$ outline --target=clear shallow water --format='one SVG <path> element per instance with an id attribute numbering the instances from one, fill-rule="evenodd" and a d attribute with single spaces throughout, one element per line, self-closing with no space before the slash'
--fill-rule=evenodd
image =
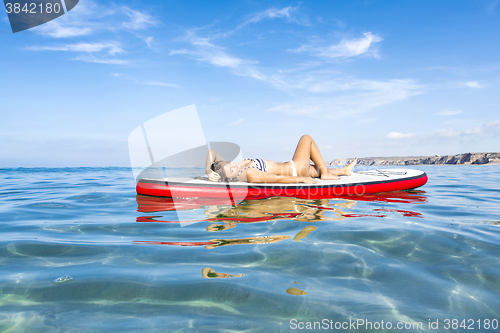
<path id="1" fill-rule="evenodd" d="M 362 197 L 325 200 L 307 200 L 284 198 L 245 201 L 234 207 L 210 203 L 184 202 L 183 221 L 196 222 L 179 224 L 170 200 L 136 196 L 130 168 L 0 169 L 0 332 L 85 332 L 108 331 L 126 332 L 145 331 L 151 332 L 298 331 L 301 323 L 327 321 L 332 325 L 362 319 L 376 326 L 349 326 L 345 331 L 430 332 L 447 331 L 445 319 L 471 320 L 466 324 L 477 331 L 485 331 L 485 320 L 500 320 L 500 166 L 416 166 L 429 174 L 429 183 L 417 190 Z M 397 322 L 422 322 L 422 329 L 397 330 Z M 439 325 L 437 330 L 429 328 L 429 319 Z M 452 331 L 471 331 L 450 325 Z M 385 328 L 375 329 L 383 320 Z M 387 321 L 394 326 L 387 330 Z"/>

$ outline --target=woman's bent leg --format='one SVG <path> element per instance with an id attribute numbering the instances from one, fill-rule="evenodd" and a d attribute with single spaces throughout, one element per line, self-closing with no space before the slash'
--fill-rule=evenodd
<path id="1" fill-rule="evenodd" d="M 333 175 L 329 172 L 327 167 L 316 144 L 312 138 L 308 135 L 304 135 L 300 139 L 292 159 L 295 164 L 297 171 L 298 176 L 305 176 L 316 177 L 321 176 L 322 179 L 332 179 Z M 310 161 L 311 159 L 317 168 L 310 167 Z"/>

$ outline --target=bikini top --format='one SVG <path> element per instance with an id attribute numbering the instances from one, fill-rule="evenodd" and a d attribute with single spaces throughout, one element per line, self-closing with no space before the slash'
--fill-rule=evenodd
<path id="1" fill-rule="evenodd" d="M 267 165 L 265 161 L 263 159 L 259 158 L 251 159 L 253 158 L 245 158 L 245 160 L 249 160 L 253 161 L 253 165 L 251 165 L 242 169 L 239 173 L 237 177 L 245 170 L 249 168 L 255 168 L 261 171 L 266 172 L 267 170 Z"/>

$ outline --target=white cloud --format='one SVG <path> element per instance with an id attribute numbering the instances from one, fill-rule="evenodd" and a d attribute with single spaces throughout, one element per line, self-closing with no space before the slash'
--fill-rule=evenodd
<path id="1" fill-rule="evenodd" d="M 222 67 L 229 67 L 234 68 L 240 66 L 243 62 L 244 61 L 240 59 L 229 55 L 224 53 L 220 53 L 218 54 L 212 54 L 208 60 L 214 65 Z"/>
<path id="2" fill-rule="evenodd" d="M 117 59 L 111 58 L 101 58 L 94 56 L 79 56 L 75 58 L 72 60 L 76 60 L 91 63 L 109 64 L 116 65 L 131 65 L 131 62 L 128 60 Z"/>
<path id="3" fill-rule="evenodd" d="M 144 40 L 147 45 L 147 46 L 151 48 L 152 46 L 152 45 L 154 38 L 151 36 L 147 36 L 149 37 L 144 38 Z"/>
<path id="4" fill-rule="evenodd" d="M 147 13 L 132 9 L 125 6 L 118 7 L 114 6 L 104 6 L 90 0 L 80 1 L 78 5 L 69 13 L 54 20 L 34 28 L 33 32 L 52 38 L 70 38 L 90 35 L 100 31 L 112 31 L 116 32 L 124 29 L 129 30 L 142 30 L 159 24 L 160 22 Z"/>
<path id="5" fill-rule="evenodd" d="M 92 19 L 96 16 L 96 12 L 100 14 L 100 18 L 109 11 L 103 8 L 98 6 L 95 2 L 91 0 L 86 1 L 82 1 L 69 13 L 47 23 L 39 26 L 32 29 L 33 32 L 52 38 L 70 38 L 90 35 L 95 32 L 98 26 Z"/>
<path id="6" fill-rule="evenodd" d="M 176 84 L 162 82 L 160 81 L 147 81 L 135 80 L 135 81 L 137 84 L 154 86 L 158 86 L 174 88 L 180 88 L 180 86 Z"/>
<path id="7" fill-rule="evenodd" d="M 247 18 L 244 22 L 240 24 L 234 29 L 221 32 L 215 34 L 211 37 L 218 38 L 226 38 L 232 35 L 237 31 L 244 28 L 249 24 L 259 22 L 265 19 L 285 18 L 286 22 L 292 22 L 297 24 L 306 26 L 310 24 L 308 17 L 304 15 L 299 16 L 299 15 L 294 14 L 300 6 L 293 7 L 289 6 L 280 9 L 273 7 L 261 12 L 255 13 L 251 15 L 247 16 Z M 241 46 L 244 43 L 240 43 Z"/>
<path id="8" fill-rule="evenodd" d="M 111 73 L 113 76 L 127 80 L 132 81 L 137 84 L 143 85 L 154 86 L 158 86 L 172 88 L 180 88 L 180 86 L 176 84 L 163 82 L 161 81 L 141 80 L 129 78 L 119 73 Z"/>
<path id="9" fill-rule="evenodd" d="M 500 119 L 496 119 L 491 121 L 490 121 L 483 125 L 484 130 L 488 133 L 500 133 Z"/>
<path id="10" fill-rule="evenodd" d="M 412 80 L 388 80 L 384 81 L 362 80 L 350 77 L 340 77 L 340 74 L 329 71 L 319 71 L 313 72 L 309 71 L 305 74 L 283 71 L 272 74 L 266 74 L 256 67 L 257 62 L 243 59 L 231 55 L 223 48 L 214 44 L 209 38 L 199 37 L 191 30 L 183 40 L 191 44 L 191 49 L 171 50 L 170 55 L 184 55 L 215 66 L 229 68 L 234 75 L 249 77 L 268 83 L 282 90 L 301 90 L 317 94 L 351 90 L 353 93 L 347 94 L 334 98 L 330 97 L 318 98 L 292 103 L 286 103 L 273 107 L 268 111 L 279 111 L 291 114 L 307 114 L 316 116 L 339 117 L 346 115 L 365 112 L 382 105 L 405 99 L 411 96 L 421 93 L 421 87 Z"/>
<path id="11" fill-rule="evenodd" d="M 251 23 L 255 23 L 259 22 L 264 19 L 285 18 L 289 22 L 293 22 L 297 24 L 304 25 L 308 25 L 308 19 L 304 16 L 299 19 L 296 15 L 292 15 L 298 10 L 299 6 L 294 7 L 288 6 L 290 7 L 285 7 L 280 9 L 273 7 L 261 12 L 250 15 L 248 19 L 238 26 L 237 29 L 240 29 Z"/>
<path id="12" fill-rule="evenodd" d="M 471 81 L 463 83 L 463 85 L 468 87 L 475 88 L 483 88 L 483 86 L 482 86 L 476 81 Z"/>
<path id="13" fill-rule="evenodd" d="M 235 69 L 243 65 L 252 64 L 257 63 L 254 61 L 245 60 L 233 56 L 226 52 L 224 48 L 213 44 L 206 38 L 197 37 L 193 32 L 189 32 L 186 40 L 195 48 L 191 50 L 182 49 L 178 50 L 172 50 L 169 55 L 175 55 L 179 54 L 183 55 L 187 55 L 199 61 L 206 62 L 218 67 L 227 67 Z"/>
<path id="14" fill-rule="evenodd" d="M 131 33 L 136 37 L 142 39 L 148 47 L 152 47 L 153 37 L 145 37 L 139 36 L 131 30 L 136 30 L 145 29 L 149 27 L 161 23 L 145 12 L 138 11 L 124 6 L 118 7 L 114 5 L 106 6 L 101 5 L 91 0 L 86 1 L 82 1 L 68 14 L 33 29 L 34 32 L 52 38 L 72 38 L 95 34 L 101 32 L 110 32 L 116 35 L 127 33 Z M 131 60 L 118 59 L 111 57 L 88 55 L 83 55 L 89 53 L 94 54 L 105 52 L 112 56 L 125 53 L 124 48 L 119 42 L 80 42 L 71 44 L 57 45 L 32 46 L 26 48 L 27 50 L 38 51 L 63 51 L 81 53 L 74 60 L 95 63 L 118 65 L 131 65 Z M 139 47 L 145 47 L 144 44 L 139 44 Z M 120 40 L 125 40 L 125 38 L 120 38 Z"/>
<path id="15" fill-rule="evenodd" d="M 377 92 L 381 94 L 394 93 L 402 94 L 406 98 L 407 92 L 418 90 L 422 88 L 420 85 L 416 84 L 414 80 L 408 79 L 397 79 L 381 81 L 359 79 L 351 77 L 344 77 L 337 73 L 338 78 L 334 79 L 328 78 L 328 72 L 324 73 L 319 72 L 315 73 L 309 72 L 306 78 L 295 78 L 296 83 L 293 84 L 294 88 L 302 89 L 316 93 L 328 93 L 338 91 L 346 91 L 353 90 Z"/>
<path id="16" fill-rule="evenodd" d="M 79 26 L 71 24 L 65 25 L 58 21 L 54 20 L 47 23 L 38 27 L 38 29 L 34 30 L 37 33 L 48 37 L 57 38 L 67 38 L 91 35 L 94 31 L 93 27 L 89 26 Z"/>
<path id="17" fill-rule="evenodd" d="M 234 75 L 249 77 L 270 84 L 279 89 L 291 92 L 298 90 L 324 96 L 311 98 L 303 97 L 292 103 L 283 103 L 272 107 L 267 111 L 277 111 L 289 114 L 305 114 L 317 117 L 340 118 L 369 111 L 378 107 L 422 93 L 423 87 L 411 79 L 387 80 L 364 80 L 346 76 L 330 70 L 323 70 L 311 71 L 309 67 L 301 68 L 285 71 L 274 71 L 274 73 L 267 73 L 257 66 L 258 62 L 244 59 L 231 55 L 226 49 L 215 44 L 210 38 L 198 36 L 195 30 L 188 31 L 187 36 L 178 40 L 189 43 L 190 47 L 171 51 L 170 55 L 183 55 L 215 66 L 229 68 Z M 380 39 L 368 32 L 363 40 L 368 40 L 366 45 L 358 40 L 351 43 L 345 42 L 340 44 L 352 55 L 367 51 L 369 44 Z M 335 92 L 343 92 L 335 96 Z M 361 45 L 355 46 L 356 42 Z"/>
<path id="18" fill-rule="evenodd" d="M 329 46 L 304 45 L 296 49 L 288 50 L 294 52 L 309 52 L 313 55 L 324 59 L 345 58 L 355 57 L 364 54 L 378 57 L 377 50 L 372 47 L 375 44 L 383 40 L 382 38 L 367 31 L 362 38 L 344 39 L 337 44 Z"/>
<path id="19" fill-rule="evenodd" d="M 159 25 L 159 22 L 150 15 L 146 13 L 134 10 L 124 6 L 122 9 L 125 14 L 130 18 L 130 21 L 122 23 L 122 27 L 133 30 L 140 30 L 145 29 L 151 26 Z"/>
<path id="20" fill-rule="evenodd" d="M 278 18 L 285 17 L 290 18 L 290 13 L 298 9 L 298 7 L 289 7 L 291 6 L 280 9 L 274 8 L 275 7 L 265 10 L 265 11 L 254 14 L 253 16 L 243 23 L 243 25 L 250 23 L 255 23 L 261 21 L 262 19 L 269 18 Z"/>
<path id="21" fill-rule="evenodd" d="M 391 139 L 401 140 L 402 139 L 408 139 L 412 138 L 416 136 L 415 133 L 405 133 L 395 132 L 391 132 L 386 135 L 386 138 Z"/>
<path id="22" fill-rule="evenodd" d="M 345 78 L 333 84 L 322 85 L 322 82 L 314 83 L 317 79 L 313 77 L 308 79 L 308 83 L 312 86 L 322 86 L 321 89 L 315 88 L 311 92 L 316 92 L 327 93 L 306 99 L 302 99 L 291 103 L 283 103 L 267 110 L 273 112 L 277 111 L 295 115 L 307 115 L 315 117 L 337 119 L 350 117 L 356 114 L 360 114 L 368 112 L 378 107 L 402 100 L 421 93 L 423 88 L 412 80 L 393 80 L 383 81 L 361 80 L 353 78 Z M 307 91 L 311 91 L 307 84 L 297 84 L 289 83 L 290 87 L 303 89 Z M 329 96 L 336 92 L 343 92 L 335 97 Z"/>
<path id="23" fill-rule="evenodd" d="M 234 121 L 227 125 L 225 126 L 228 127 L 233 127 L 241 125 L 244 121 L 243 119 L 239 119 L 235 121 Z"/>
<path id="24" fill-rule="evenodd" d="M 456 130 L 453 128 L 440 129 L 434 132 L 433 132 L 428 136 L 433 137 L 441 138 L 464 137 L 473 137 L 484 136 L 500 134 L 500 119 L 494 119 L 496 120 L 489 121 L 480 126 L 478 126 L 468 129 L 462 131 Z"/>
<path id="25" fill-rule="evenodd" d="M 459 136 L 461 133 L 453 128 L 448 128 L 446 129 L 440 129 L 430 134 L 430 136 L 435 137 L 446 138 Z"/>
<path id="26" fill-rule="evenodd" d="M 175 55 L 179 54 L 191 56 L 195 59 L 200 61 L 209 63 L 215 66 L 222 67 L 226 67 L 235 68 L 245 63 L 251 63 L 241 59 L 237 58 L 230 55 L 225 52 L 222 48 L 212 47 L 207 47 L 202 50 L 188 50 L 184 49 L 178 50 L 172 50 L 168 55 Z"/>
<path id="27" fill-rule="evenodd" d="M 482 127 L 475 127 L 471 129 L 467 129 L 462 132 L 463 134 L 468 135 L 473 135 L 482 134 L 484 130 Z"/>
<path id="28" fill-rule="evenodd" d="M 462 114 L 463 112 L 462 110 L 454 109 L 449 109 L 436 113 L 436 115 L 441 116 L 450 116 Z"/>
<path id="29" fill-rule="evenodd" d="M 36 51 L 61 51 L 82 52 L 86 52 L 91 53 L 96 52 L 100 52 L 107 49 L 109 54 L 113 55 L 117 53 L 124 53 L 124 51 L 119 43 L 115 42 L 110 42 L 108 43 L 83 43 L 69 44 L 58 46 L 34 46 L 28 47 L 25 49 Z"/>

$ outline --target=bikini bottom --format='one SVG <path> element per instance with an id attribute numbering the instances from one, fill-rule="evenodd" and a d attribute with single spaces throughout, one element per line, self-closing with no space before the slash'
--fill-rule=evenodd
<path id="1" fill-rule="evenodd" d="M 293 171 L 292 177 L 293 176 L 297 177 L 295 176 L 297 176 L 296 168 L 294 163 L 292 159 L 290 162 L 292 163 Z"/>

